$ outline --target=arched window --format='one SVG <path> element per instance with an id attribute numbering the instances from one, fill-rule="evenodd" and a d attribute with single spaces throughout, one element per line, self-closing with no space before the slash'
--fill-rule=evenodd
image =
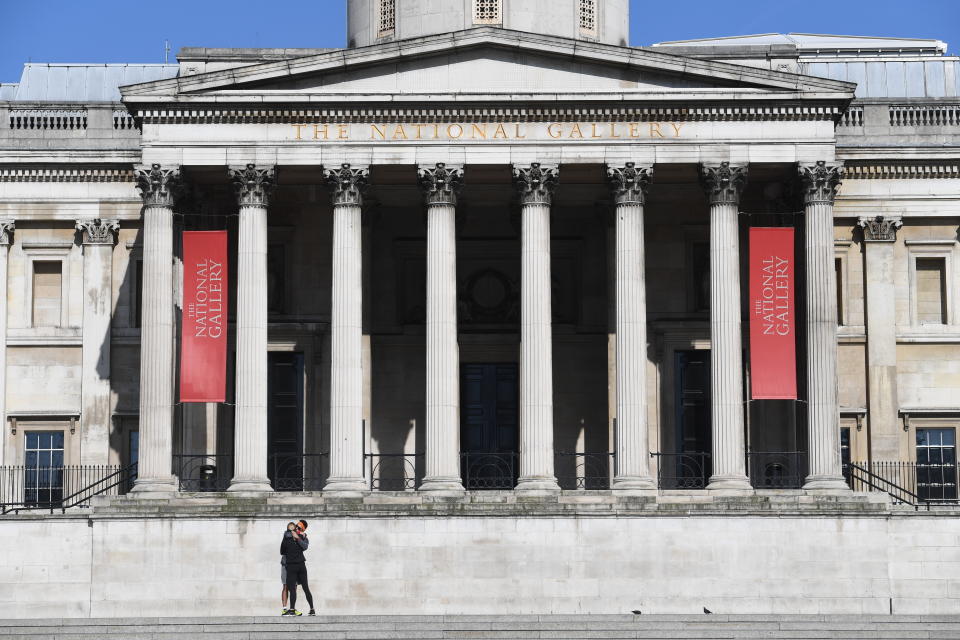
<path id="1" fill-rule="evenodd" d="M 502 0 L 473 0 L 473 24 L 502 24 Z"/>
<path id="2" fill-rule="evenodd" d="M 379 0 L 379 4 L 378 37 L 393 35 L 395 29 L 396 17 L 396 0 Z"/>
<path id="3" fill-rule="evenodd" d="M 597 32 L 597 13 L 596 0 L 579 0 L 579 26 L 582 34 L 592 36 L 596 36 Z"/>

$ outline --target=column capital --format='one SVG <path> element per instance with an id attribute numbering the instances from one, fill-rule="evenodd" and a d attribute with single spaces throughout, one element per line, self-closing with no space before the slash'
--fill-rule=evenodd
<path id="1" fill-rule="evenodd" d="M 813 164 L 798 164 L 798 170 L 801 181 L 805 205 L 817 202 L 833 203 L 835 197 L 844 173 L 843 165 L 829 165 L 824 161 L 818 161 Z"/>
<path id="2" fill-rule="evenodd" d="M 323 173 L 326 184 L 332 189 L 332 200 L 334 205 L 363 205 L 363 194 L 369 183 L 369 167 L 363 166 L 354 166 L 348 163 L 342 163 L 338 169 L 324 169 Z"/>
<path id="3" fill-rule="evenodd" d="M 897 230 L 902 227 L 902 218 L 899 216 L 878 216 L 861 216 L 858 220 L 858 226 L 863 229 L 865 242 L 895 242 Z"/>
<path id="4" fill-rule="evenodd" d="M 83 233 L 83 245 L 113 245 L 116 238 L 116 233 L 119 228 L 119 221 L 115 219 L 104 219 L 97 218 L 93 219 L 78 219 L 75 223 L 75 228 Z"/>
<path id="5" fill-rule="evenodd" d="M 418 179 L 427 205 L 456 205 L 458 195 L 463 186 L 464 178 L 463 167 L 455 165 L 449 166 L 441 162 L 431 166 L 422 166 L 418 168 Z"/>
<path id="6" fill-rule="evenodd" d="M 136 167 L 136 187 L 140 192 L 145 206 L 159 206 L 172 207 L 183 185 L 182 179 L 179 167 L 163 169 L 157 162 L 149 166 L 143 165 Z"/>
<path id="7" fill-rule="evenodd" d="M 637 168 L 634 162 L 628 162 L 622 167 L 607 166 L 607 178 L 616 204 L 644 204 L 647 191 L 649 184 L 653 177 L 653 167 L 647 167 Z"/>
<path id="8" fill-rule="evenodd" d="M 559 179 L 559 168 L 555 165 L 543 165 L 538 162 L 534 162 L 527 166 L 515 165 L 513 169 L 513 179 L 522 205 L 531 204 L 551 204 L 553 194 Z"/>
<path id="9" fill-rule="evenodd" d="M 716 204 L 727 204 L 738 205 L 743 190 L 747 183 L 748 165 L 732 165 L 726 160 L 717 165 L 700 165 L 700 177 L 702 186 L 707 194 L 711 205 Z"/>
<path id="10" fill-rule="evenodd" d="M 15 226 L 15 220 L 11 219 L 0 219 L 0 245 L 5 246 L 12 244 L 12 237 Z"/>
<path id="11" fill-rule="evenodd" d="M 244 167 L 236 168 L 228 167 L 228 176 L 234 188 L 238 205 L 243 206 L 268 206 L 270 195 L 275 185 L 275 169 L 271 167 L 259 169 L 252 163 L 248 163 Z"/>

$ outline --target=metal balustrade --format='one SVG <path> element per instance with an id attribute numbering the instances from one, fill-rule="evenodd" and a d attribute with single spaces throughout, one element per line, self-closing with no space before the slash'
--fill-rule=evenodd
<path id="1" fill-rule="evenodd" d="M 326 470 L 328 466 L 328 451 L 318 453 L 276 453 L 271 455 L 269 459 L 270 477 L 274 491 L 318 491 L 323 489 L 327 475 Z"/>
<path id="2" fill-rule="evenodd" d="M 711 453 L 706 452 L 669 453 L 655 452 L 650 454 L 657 462 L 658 485 L 660 489 L 676 490 L 683 489 L 705 489 L 712 471 Z"/>
<path id="3" fill-rule="evenodd" d="M 611 452 L 556 452 L 555 457 L 555 472 L 561 489 L 586 490 L 597 490 L 610 489 L 615 463 L 615 455 Z"/>
<path id="4" fill-rule="evenodd" d="M 423 453 L 370 453 L 365 455 L 370 490 L 391 491 L 413 491 L 419 486 L 417 471 L 417 461 L 423 457 Z"/>
<path id="5" fill-rule="evenodd" d="M 748 473 L 752 486 L 756 489 L 798 489 L 802 487 L 808 474 L 808 458 L 806 452 L 798 451 L 751 451 L 747 453 L 748 465 Z"/>
<path id="6" fill-rule="evenodd" d="M 463 452 L 461 456 L 461 473 L 464 486 L 467 490 L 506 490 L 515 488 L 518 477 L 519 466 L 518 462 L 519 454 L 515 452 Z"/>
<path id="7" fill-rule="evenodd" d="M 0 514 L 38 509 L 54 511 L 77 507 L 86 507 L 93 496 L 106 495 L 123 495 L 131 489 L 136 478 L 137 467 L 136 463 L 128 466 L 108 465 L 67 465 L 52 467 L 38 467 L 26 465 L 0 466 Z"/>
<path id="8" fill-rule="evenodd" d="M 174 465 L 179 481 L 178 485 L 179 491 L 198 492 L 225 491 L 229 487 L 233 474 L 233 456 L 229 454 L 175 454 L 173 457 Z"/>

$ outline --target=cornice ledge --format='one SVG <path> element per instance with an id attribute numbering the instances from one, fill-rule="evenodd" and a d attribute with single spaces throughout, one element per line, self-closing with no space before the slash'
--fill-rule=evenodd
<path id="1" fill-rule="evenodd" d="M 956 160 L 906 161 L 849 162 L 845 164 L 847 180 L 856 179 L 862 180 L 871 179 L 952 179 L 960 178 L 960 161 Z"/>
<path id="2" fill-rule="evenodd" d="M 134 169 L 118 168 L 107 169 L 101 168 L 67 167 L 58 167 L 56 168 L 0 168 L 0 182 L 91 182 L 102 183 L 109 182 L 118 183 L 135 182 Z"/>

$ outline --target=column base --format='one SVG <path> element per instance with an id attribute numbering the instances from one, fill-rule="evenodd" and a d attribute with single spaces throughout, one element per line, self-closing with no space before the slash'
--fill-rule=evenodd
<path id="1" fill-rule="evenodd" d="M 465 490 L 459 477 L 437 476 L 425 478 L 418 489 L 421 492 L 438 492 L 462 494 Z"/>
<path id="2" fill-rule="evenodd" d="M 611 489 L 616 492 L 627 491 L 633 492 L 638 491 L 648 492 L 657 490 L 656 484 L 650 476 L 618 476 L 613 479 Z"/>
<path id="3" fill-rule="evenodd" d="M 233 479 L 227 490 L 229 492 L 244 492 L 255 493 L 272 492 L 273 489 L 268 479 L 264 478 L 262 479 Z"/>
<path id="4" fill-rule="evenodd" d="M 528 493 L 539 493 L 548 494 L 559 493 L 561 489 L 555 477 L 549 476 L 532 476 L 528 477 L 520 477 L 514 491 Z"/>
<path id="5" fill-rule="evenodd" d="M 134 485 L 129 492 L 134 493 L 141 494 L 141 497 L 150 497 L 150 494 L 166 494 L 178 492 L 178 488 L 175 480 L 172 476 L 164 478 L 137 478 Z"/>
<path id="6" fill-rule="evenodd" d="M 853 492 L 842 476 L 825 476 L 809 475 L 806 480 L 802 490 L 824 494 L 846 494 Z"/>
<path id="7" fill-rule="evenodd" d="M 725 493 L 733 495 L 741 495 L 755 492 L 749 480 L 746 476 L 738 475 L 731 475 L 729 476 L 712 476 L 706 488 L 709 491 L 719 493 Z"/>
<path id="8" fill-rule="evenodd" d="M 359 496 L 364 492 L 369 490 L 367 482 L 364 478 L 332 478 L 328 480 L 323 489 L 324 494 L 346 494 Z"/>

